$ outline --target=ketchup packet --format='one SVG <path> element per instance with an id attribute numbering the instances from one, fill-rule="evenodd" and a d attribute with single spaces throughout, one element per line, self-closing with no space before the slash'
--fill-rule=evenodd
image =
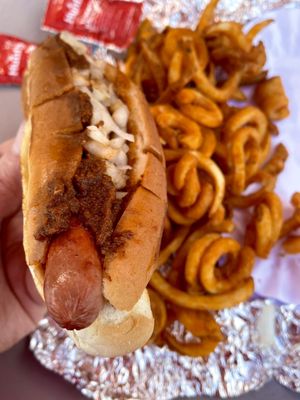
<path id="1" fill-rule="evenodd" d="M 12 36 L 6 35 L 0 35 L 0 84 L 20 84 L 22 81 L 22 77 L 26 67 L 29 56 L 36 46 L 33 44 L 18 38 Z"/>
<path id="2" fill-rule="evenodd" d="M 54 32 L 67 31 L 85 41 L 97 44 L 104 44 L 108 47 L 115 49 L 125 49 L 133 39 L 138 28 L 142 12 L 142 3 L 138 2 L 117 0 L 48 0 L 48 4 L 42 27 L 42 29 Z"/>

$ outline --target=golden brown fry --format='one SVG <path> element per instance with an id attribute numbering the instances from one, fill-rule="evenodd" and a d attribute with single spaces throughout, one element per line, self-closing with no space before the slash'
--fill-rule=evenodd
<path id="1" fill-rule="evenodd" d="M 196 170 L 197 164 L 197 160 L 196 158 L 193 154 L 187 153 L 182 157 L 181 157 L 175 167 L 174 176 L 173 178 L 174 184 L 177 190 L 181 190 L 184 186 L 186 184 L 186 180 L 188 172 L 192 170 L 192 171 Z"/>
<path id="2" fill-rule="evenodd" d="M 207 248 L 200 261 L 199 276 L 200 281 L 208 293 L 222 293 L 227 292 L 232 289 L 239 286 L 240 282 L 247 278 L 251 275 L 252 269 L 254 262 L 254 253 L 251 249 L 246 247 L 241 249 L 239 243 L 230 238 L 219 238 L 211 243 Z M 229 253 L 233 256 L 233 267 L 230 275 L 224 277 L 220 276 L 218 277 L 216 273 L 216 263 L 221 257 Z M 218 272 L 222 273 L 222 268 Z"/>
<path id="3" fill-rule="evenodd" d="M 183 52 L 180 50 L 176 50 L 174 53 L 173 57 L 171 58 L 170 65 L 168 71 L 168 84 L 170 85 L 174 84 L 180 80 L 182 76 L 183 62 Z"/>
<path id="4" fill-rule="evenodd" d="M 210 183 L 205 180 L 201 182 L 201 190 L 194 204 L 186 209 L 185 212 L 185 217 L 193 219 L 194 222 L 200 219 L 206 213 L 207 213 L 212 204 L 214 200 L 214 194 L 213 187 Z"/>
<path id="5" fill-rule="evenodd" d="M 260 69 L 257 73 L 257 71 L 250 71 L 247 73 L 244 72 L 241 79 L 240 84 L 242 86 L 244 86 L 256 84 L 262 81 L 267 77 L 268 71 L 264 70 L 260 71 Z M 262 68 L 265 63 L 266 62 L 262 62 Z M 258 69 L 260 68 L 255 68 Z"/>
<path id="6" fill-rule="evenodd" d="M 254 95 L 254 99 L 259 106 L 264 112 L 270 120 L 280 120 L 286 118 L 289 114 L 288 103 L 288 99 L 285 93 L 280 76 L 275 76 L 277 77 L 270 78 L 259 83 L 256 87 Z"/>
<path id="7" fill-rule="evenodd" d="M 194 42 L 191 37 L 183 37 L 180 41 L 178 45 L 178 49 L 174 53 L 171 58 L 170 63 L 168 67 L 168 77 L 169 91 L 173 86 L 179 89 L 183 87 L 191 81 L 196 71 L 200 68 L 204 68 L 204 65 L 207 61 L 206 55 L 199 60 L 197 54 Z M 167 91 L 165 91 L 159 98 L 158 102 L 162 103 L 166 97 Z M 205 47 L 204 53 L 202 52 L 201 54 L 207 54 L 207 51 Z M 205 46 L 204 42 L 202 46 Z"/>
<path id="8" fill-rule="evenodd" d="M 206 234 L 215 232 L 216 233 L 229 233 L 233 231 L 234 227 L 233 221 L 230 219 L 224 219 L 224 217 L 222 209 L 219 209 L 217 213 L 214 214 L 214 218 L 212 218 L 205 224 L 199 227 L 186 238 L 183 244 L 177 252 L 174 259 L 172 263 L 172 269 L 168 277 L 169 282 L 175 285 L 179 278 L 182 271 L 184 270 L 185 260 L 190 249 L 194 241 L 202 237 Z"/>
<path id="9" fill-rule="evenodd" d="M 215 9 L 219 1 L 220 0 L 210 0 L 210 1 L 203 11 L 199 19 L 199 21 L 196 28 L 196 33 L 200 35 L 201 35 L 206 28 L 208 26 L 209 26 L 213 19 Z"/>
<path id="10" fill-rule="evenodd" d="M 242 208 L 247 208 L 255 205 L 261 202 L 262 199 L 266 192 L 272 191 L 274 189 L 276 182 L 276 176 L 267 173 L 263 171 L 259 171 L 259 172 L 249 179 L 248 184 L 259 183 L 261 184 L 261 188 L 254 192 L 250 194 L 246 195 L 235 195 L 228 197 L 227 202 L 231 207 Z"/>
<path id="11" fill-rule="evenodd" d="M 237 130 L 245 126 L 251 126 L 256 128 L 259 134 L 260 142 L 263 140 L 267 131 L 267 127 L 268 123 L 266 118 L 262 111 L 258 108 L 253 106 L 247 106 L 247 107 L 240 109 L 235 113 L 225 122 L 224 131 L 224 141 L 229 141 Z"/>
<path id="12" fill-rule="evenodd" d="M 192 357 L 205 356 L 212 352 L 218 343 L 223 340 L 223 336 L 219 326 L 209 312 L 205 311 L 197 311 L 176 307 L 175 309 L 176 317 L 185 327 L 187 331 L 191 332 L 195 337 L 201 339 L 201 341 L 190 343 L 185 342 L 185 343 L 179 341 L 167 331 L 165 331 L 164 336 L 170 347 L 185 355 L 188 355 Z"/>
<path id="13" fill-rule="evenodd" d="M 269 133 L 273 136 L 278 136 L 279 134 L 279 130 L 277 126 L 277 125 L 270 120 L 268 120 L 268 127 L 267 129 Z"/>
<path id="14" fill-rule="evenodd" d="M 208 62 L 208 54 L 207 50 L 206 45 L 203 39 L 194 32 L 189 29 L 185 28 L 168 28 L 165 37 L 163 46 L 161 50 L 161 58 L 164 65 L 168 68 L 171 60 L 175 52 L 180 49 L 184 49 L 184 55 L 186 55 L 190 52 L 194 50 L 196 59 L 195 58 L 197 68 L 204 69 Z M 183 48 L 187 46 L 186 50 Z"/>
<path id="15" fill-rule="evenodd" d="M 208 27 L 205 31 L 205 36 L 208 37 L 215 36 L 219 36 L 223 37 L 224 36 L 228 37 L 230 41 L 232 46 L 237 48 L 247 53 L 250 51 L 252 45 L 251 41 L 249 41 L 245 35 L 242 30 L 242 25 L 238 23 L 230 21 L 231 22 L 220 22 L 212 25 Z"/>
<path id="16" fill-rule="evenodd" d="M 300 194 L 299 192 L 295 192 L 292 197 L 291 199 L 291 203 L 294 207 L 295 208 L 293 213 L 291 217 L 284 221 L 281 231 L 280 236 L 281 238 L 286 236 L 288 235 L 293 231 L 299 228 L 300 228 Z"/>
<path id="17" fill-rule="evenodd" d="M 167 323 L 167 312 L 165 303 L 161 296 L 152 289 L 148 287 L 148 295 L 149 293 L 151 307 L 154 318 L 155 323 L 154 325 L 154 329 L 151 337 L 149 341 L 150 343 L 154 341 L 160 334 L 165 328 Z"/>
<path id="18" fill-rule="evenodd" d="M 151 22 L 147 19 L 144 19 L 139 27 L 137 34 L 137 42 L 139 42 L 142 40 L 150 41 L 157 32 L 155 28 L 153 26 Z"/>
<path id="19" fill-rule="evenodd" d="M 283 243 L 283 248 L 286 253 L 291 254 L 296 254 L 300 253 L 300 236 L 289 236 Z"/>
<path id="20" fill-rule="evenodd" d="M 190 286 L 194 287 L 198 280 L 198 274 L 200 262 L 203 255 L 206 250 L 214 241 L 220 237 L 220 235 L 216 233 L 212 233 L 204 236 L 193 243 L 188 253 L 185 265 L 185 279 Z"/>
<path id="21" fill-rule="evenodd" d="M 249 278 L 244 281 L 236 288 L 225 293 L 213 295 L 191 295 L 181 290 L 177 289 L 170 284 L 156 271 L 153 275 L 150 281 L 150 285 L 166 299 L 176 305 L 187 308 L 197 310 L 219 310 L 225 308 L 232 307 L 250 298 L 253 293 L 254 288 L 253 279 Z"/>
<path id="22" fill-rule="evenodd" d="M 179 198 L 178 205 L 182 207 L 187 206 L 184 210 L 180 211 L 171 199 L 168 210 L 169 217 L 176 223 L 184 225 L 189 225 L 199 219 L 209 210 L 209 215 L 212 216 L 221 205 L 225 194 L 225 182 L 224 177 L 217 165 L 210 159 L 197 152 L 187 153 L 180 158 L 176 166 L 168 169 L 168 181 L 169 192 L 173 195 L 178 195 L 179 190 L 185 190 Z M 197 169 L 202 170 L 210 177 L 214 185 L 214 195 L 212 191 L 212 185 L 204 179 L 203 185 L 199 180 L 196 184 L 194 177 Z M 193 175 L 190 174 L 193 170 Z"/>
<path id="23" fill-rule="evenodd" d="M 182 244 L 187 236 L 189 232 L 189 228 L 187 227 L 181 227 L 175 232 L 175 236 L 174 238 L 165 248 L 161 249 L 157 265 L 160 266 L 164 265 L 168 260 L 170 256 L 176 252 Z"/>
<path id="24" fill-rule="evenodd" d="M 198 89 L 204 94 L 213 100 L 217 102 L 224 102 L 230 99 L 232 95 L 236 90 L 239 85 L 242 75 L 241 71 L 233 72 L 220 88 L 213 85 L 202 70 L 198 70 L 194 76 L 194 81 Z"/>
<path id="25" fill-rule="evenodd" d="M 169 333 L 165 331 L 164 336 L 167 342 L 171 349 L 176 350 L 178 353 L 192 357 L 203 357 L 207 356 L 212 353 L 220 341 L 220 339 L 216 338 L 203 338 L 200 343 L 185 343 L 177 341 L 177 339 Z"/>
<path id="26" fill-rule="evenodd" d="M 200 192 L 197 197 L 195 203 L 191 206 L 184 209 L 181 209 L 175 205 L 173 201 L 169 198 L 168 214 L 171 220 L 180 225 L 190 225 L 194 223 L 207 213 L 214 199 L 213 188 L 211 184 L 206 181 L 204 181 Z"/>
<path id="27" fill-rule="evenodd" d="M 201 144 L 202 140 L 202 135 L 201 130 L 198 124 L 193 121 L 185 116 L 177 110 L 169 105 L 157 105 L 151 107 L 151 111 L 158 126 L 161 134 L 164 140 L 168 143 L 171 148 L 178 148 L 180 143 L 184 147 L 190 149 L 198 149 Z"/>
<path id="28" fill-rule="evenodd" d="M 291 200 L 291 204 L 296 208 L 300 208 L 300 192 L 296 192 L 292 195 Z"/>
<path id="29" fill-rule="evenodd" d="M 211 128 L 218 127 L 222 123 L 223 117 L 222 113 L 217 104 L 208 98 L 204 96 L 198 91 L 192 88 L 185 88 L 180 90 L 176 96 L 175 101 L 179 108 L 182 113 L 200 124 Z"/>
<path id="30" fill-rule="evenodd" d="M 272 218 L 270 210 L 265 204 L 259 204 L 256 208 L 254 213 L 255 223 L 256 233 L 255 231 L 256 236 L 255 241 L 255 248 L 257 256 L 263 258 L 267 257 L 273 244 L 272 239 Z"/>
<path id="31" fill-rule="evenodd" d="M 207 73 L 209 82 L 213 85 L 215 86 L 217 82 L 216 81 L 216 75 L 215 66 L 211 61 L 208 66 L 208 71 Z"/>
<path id="32" fill-rule="evenodd" d="M 232 306 L 250 297 L 253 291 L 253 281 L 250 277 L 255 255 L 266 257 L 279 237 L 288 235 L 295 229 L 300 227 L 300 193 L 293 195 L 294 214 L 282 224 L 282 207 L 280 201 L 273 191 L 278 175 L 283 170 L 288 154 L 286 148 L 281 144 L 276 147 L 270 159 L 271 135 L 278 134 L 278 129 L 271 121 L 288 115 L 288 103 L 279 77 L 267 79 L 267 71 L 263 70 L 266 60 L 266 53 L 263 43 L 253 44 L 254 37 L 272 21 L 268 20 L 257 23 L 245 34 L 241 24 L 234 22 L 213 23 L 214 9 L 219 1 L 211 0 L 203 13 L 195 31 L 185 28 L 168 28 L 159 34 L 147 20 L 140 28 L 136 42 L 129 49 L 125 71 L 143 91 L 152 106 L 151 110 L 160 134 L 167 166 L 168 210 L 159 264 L 165 264 L 173 254 L 172 265 L 165 278 L 155 271 L 150 284 L 156 291 L 149 293 L 156 308 L 154 314 L 157 321 L 153 340 L 160 345 L 167 344 L 180 353 L 191 356 L 201 356 L 209 354 L 222 338 L 219 326 L 210 314 L 199 310 L 216 310 Z M 246 208 L 254 206 L 253 217 L 246 229 L 245 246 L 240 246 L 233 238 L 221 237 L 222 233 L 230 233 L 234 230 L 233 215 L 234 208 Z M 196 342 L 182 343 L 172 336 L 169 326 L 176 319 L 181 322 L 189 332 L 194 335 Z M 240 108 L 229 105 L 228 100 L 247 101 L 241 86 L 257 84 L 255 99 L 258 107 L 250 105 Z M 283 245 L 287 252 L 294 253 L 300 249 L 300 237 L 289 236 Z M 249 194 L 248 187 L 253 184 L 260 184 L 259 188 Z"/>
<path id="33" fill-rule="evenodd" d="M 210 312 L 201 310 L 194 310 L 178 307 L 173 307 L 177 318 L 185 327 L 185 328 L 195 336 L 200 338 L 209 336 L 213 336 L 216 338 L 222 339 L 223 337 L 219 326 L 216 322 L 213 316 Z"/>
<path id="34" fill-rule="evenodd" d="M 211 59 L 216 65 L 220 66 L 229 74 L 237 70 L 242 70 L 241 85 L 256 83 L 264 78 L 266 74 L 262 69 L 266 61 L 266 54 L 264 46 L 261 42 L 254 46 L 241 31 L 239 24 L 233 24 L 236 27 L 232 29 L 237 31 L 236 35 L 229 34 L 228 36 L 217 34 L 206 38 L 207 44 L 210 51 Z M 217 30 L 215 27 L 220 24 L 217 24 L 208 29 Z M 229 27 L 232 23 L 229 22 Z M 232 42 L 238 42 L 235 44 Z"/>
<path id="35" fill-rule="evenodd" d="M 261 142 L 260 147 L 260 151 L 259 164 L 261 165 L 265 162 L 268 157 L 271 147 L 271 136 L 268 131 L 265 135 Z"/>
<path id="36" fill-rule="evenodd" d="M 225 180 L 223 175 L 220 169 L 215 162 L 207 158 L 198 152 L 196 155 L 198 162 L 198 167 L 206 172 L 211 178 L 214 184 L 215 196 L 208 215 L 212 216 L 222 204 L 225 193 Z"/>
<path id="37" fill-rule="evenodd" d="M 178 161 L 176 164 L 170 165 L 167 169 L 168 191 L 171 195 L 175 196 L 178 204 L 178 207 L 170 198 L 169 203 L 168 214 L 171 219 L 178 224 L 183 225 L 190 225 L 205 214 L 210 207 L 214 199 L 212 185 L 205 181 L 201 181 L 197 171 L 198 163 L 196 156 L 196 152 L 192 153 L 185 153 Z"/>
<path id="38" fill-rule="evenodd" d="M 296 209 L 291 217 L 284 221 L 281 232 L 280 236 L 281 238 L 286 236 L 293 231 L 299 228 L 300 226 L 300 210 L 298 209 Z"/>
<path id="39" fill-rule="evenodd" d="M 246 244 L 252 246 L 258 256 L 265 259 L 268 256 L 271 249 L 279 238 L 283 222 L 283 214 L 281 201 L 275 193 L 269 192 L 270 193 L 265 193 L 260 202 L 256 207 L 254 211 L 253 219 L 247 228 L 246 237 Z"/>
<path id="40" fill-rule="evenodd" d="M 233 194 L 238 195 L 244 191 L 246 184 L 246 179 L 253 175 L 258 170 L 260 158 L 257 149 L 259 145 L 259 134 L 256 128 L 250 127 L 243 127 L 234 132 L 229 148 L 229 163 L 231 176 L 230 185 L 230 190 Z M 253 151 L 248 154 L 248 160 L 251 164 L 247 167 L 247 162 L 245 150 L 247 144 L 252 146 Z"/>
<path id="41" fill-rule="evenodd" d="M 257 172 L 262 162 L 262 158 L 264 150 L 264 146 L 260 147 L 257 141 L 252 140 L 247 143 L 245 147 L 246 165 L 246 181 L 248 182 L 250 178 L 254 176 Z"/>
<path id="42" fill-rule="evenodd" d="M 272 175 L 277 175 L 284 169 L 285 163 L 288 157 L 288 152 L 286 148 L 283 144 L 280 144 L 276 146 L 270 159 L 264 166 L 263 169 L 266 173 L 268 173 Z"/>
<path id="43" fill-rule="evenodd" d="M 242 89 L 238 87 L 232 95 L 231 99 L 237 101 L 244 102 L 248 99 L 247 98 L 245 94 L 242 90 Z"/>
<path id="44" fill-rule="evenodd" d="M 246 35 L 246 37 L 249 43 L 252 43 L 253 40 L 258 33 L 274 21 L 273 19 L 269 19 L 260 22 L 251 27 L 251 28 Z"/>
<path id="45" fill-rule="evenodd" d="M 160 95 L 164 89 L 166 85 L 166 77 L 164 69 L 162 64 L 159 58 L 155 52 L 151 49 L 148 43 L 144 40 L 141 43 L 141 54 L 143 55 L 146 62 L 156 83 L 159 93 Z"/>
<path id="46" fill-rule="evenodd" d="M 202 144 L 199 150 L 202 155 L 208 158 L 212 158 L 211 157 L 215 151 L 217 145 L 217 141 L 216 136 L 213 130 L 205 127 L 203 127 L 202 131 L 203 139 Z"/>
<path id="47" fill-rule="evenodd" d="M 128 50 L 126 60 L 124 64 L 124 72 L 128 77 L 132 78 L 134 69 L 137 62 L 138 57 L 135 45 L 131 45 Z"/>
<path id="48" fill-rule="evenodd" d="M 188 37 L 183 36 L 180 41 L 180 46 L 184 54 L 184 62 L 183 66 L 186 71 L 187 72 L 183 71 L 183 76 L 189 75 L 190 79 L 194 76 L 194 73 L 198 70 L 203 70 L 207 67 L 209 57 L 208 52 L 205 41 L 200 37 L 194 35 L 193 37 Z"/>
<path id="49" fill-rule="evenodd" d="M 186 149 L 182 148 L 174 149 L 165 148 L 163 149 L 166 162 L 176 161 L 187 153 Z M 196 151 L 189 151 L 190 154 L 196 154 Z"/>

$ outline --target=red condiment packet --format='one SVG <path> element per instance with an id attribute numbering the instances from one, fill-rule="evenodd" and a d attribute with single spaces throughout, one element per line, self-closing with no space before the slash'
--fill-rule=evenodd
<path id="1" fill-rule="evenodd" d="M 36 46 L 33 44 L 18 38 L 12 36 L 6 35 L 0 35 L 0 84 L 20 84 L 22 81 L 23 74 L 26 68 L 27 63 L 29 56 Z"/>
<path id="2" fill-rule="evenodd" d="M 73 34 L 82 40 L 97 44 L 105 44 L 109 47 L 123 49 L 128 46 L 133 39 L 138 28 L 142 12 L 142 2 L 115 0 L 48 0 L 48 4 L 42 27 L 42 29 L 54 32 L 67 31 Z"/>

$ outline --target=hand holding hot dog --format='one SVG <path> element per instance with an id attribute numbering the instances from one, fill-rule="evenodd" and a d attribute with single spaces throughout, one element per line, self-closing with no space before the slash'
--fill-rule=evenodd
<path id="1" fill-rule="evenodd" d="M 19 158 L 18 150 L 21 133 L 21 130 L 16 139 L 4 142 L 0 146 L 0 233 L 1 237 L 0 246 L 0 326 L 4 329 L 1 329 L 0 344 L 0 352 L 7 350 L 34 329 L 38 321 L 43 317 L 45 310 L 43 303 L 33 283 L 32 278 L 25 262 L 22 240 L 23 234 L 22 230 L 21 193 L 21 186 Z"/>

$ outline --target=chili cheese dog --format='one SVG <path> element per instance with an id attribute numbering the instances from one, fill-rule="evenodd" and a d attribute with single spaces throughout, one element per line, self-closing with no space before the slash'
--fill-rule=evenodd
<path id="1" fill-rule="evenodd" d="M 59 325 L 66 329 L 77 345 L 88 353 L 109 356 L 121 355 L 134 350 L 147 342 L 153 330 L 153 320 L 146 286 L 156 266 L 166 207 L 166 189 L 163 154 L 158 135 L 144 97 L 133 83 L 114 67 L 101 61 L 92 59 L 84 46 L 67 33 L 47 39 L 32 53 L 24 80 L 22 94 L 26 123 L 21 157 L 23 190 L 24 244 L 26 259 L 40 294 L 45 300 L 48 312 Z"/>

